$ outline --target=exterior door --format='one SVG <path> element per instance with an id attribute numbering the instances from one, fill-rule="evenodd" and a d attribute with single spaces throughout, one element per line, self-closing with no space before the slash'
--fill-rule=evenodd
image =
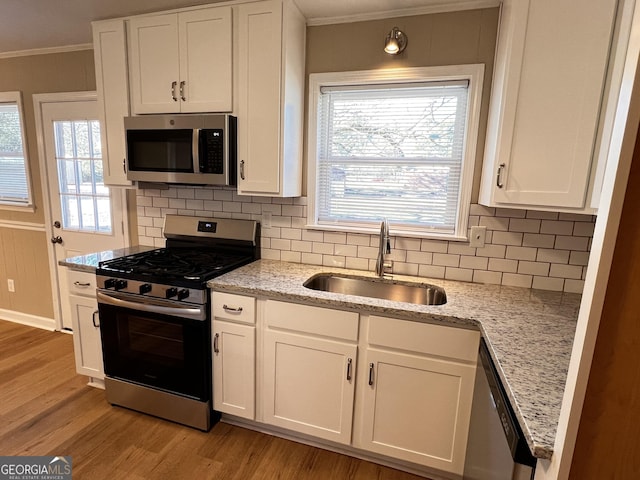
<path id="1" fill-rule="evenodd" d="M 49 198 L 44 201 L 50 205 L 52 224 L 49 229 L 52 233 L 51 240 L 54 244 L 55 262 L 57 270 L 62 316 L 62 329 L 72 329 L 72 314 L 69 301 L 69 285 L 66 267 L 57 266 L 59 260 L 66 258 L 89 253 L 125 247 L 123 212 L 123 191 L 104 186 L 100 125 L 98 119 L 97 103 L 94 95 L 91 101 L 66 101 L 41 103 L 42 125 L 42 137 L 44 149 L 46 176 Z"/>

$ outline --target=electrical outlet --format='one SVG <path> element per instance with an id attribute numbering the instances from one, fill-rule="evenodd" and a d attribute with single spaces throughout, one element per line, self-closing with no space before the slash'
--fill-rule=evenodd
<path id="1" fill-rule="evenodd" d="M 262 217 L 262 227 L 267 228 L 271 228 L 272 212 L 263 212 Z"/>
<path id="2" fill-rule="evenodd" d="M 8 291 L 11 292 L 15 292 L 15 286 L 14 281 L 13 279 L 9 279 L 7 280 L 8 286 Z"/>
<path id="3" fill-rule="evenodd" d="M 486 226 L 472 226 L 471 228 L 469 246 L 472 247 L 476 247 L 480 248 L 485 246 Z"/>

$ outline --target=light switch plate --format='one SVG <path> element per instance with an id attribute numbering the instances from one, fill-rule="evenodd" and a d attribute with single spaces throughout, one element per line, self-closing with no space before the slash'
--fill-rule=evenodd
<path id="1" fill-rule="evenodd" d="M 486 226 L 472 226 L 471 229 L 469 245 L 471 247 L 476 247 L 480 248 L 485 246 Z"/>

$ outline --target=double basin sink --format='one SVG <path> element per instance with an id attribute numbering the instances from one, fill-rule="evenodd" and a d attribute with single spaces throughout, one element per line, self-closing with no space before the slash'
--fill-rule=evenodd
<path id="1" fill-rule="evenodd" d="M 381 278 L 345 276 L 335 274 L 317 274 L 304 282 L 304 287 L 314 290 L 350 295 L 354 295 L 422 305 L 443 305 L 448 301 L 444 289 L 435 285 L 393 281 Z"/>

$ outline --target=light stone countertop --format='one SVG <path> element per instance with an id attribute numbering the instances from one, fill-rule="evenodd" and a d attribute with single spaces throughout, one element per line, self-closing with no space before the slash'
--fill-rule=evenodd
<path id="1" fill-rule="evenodd" d="M 332 272 L 343 275 L 376 276 L 369 272 L 267 260 L 260 260 L 209 281 L 211 290 L 263 297 L 299 303 L 378 314 L 415 321 L 440 324 L 480 330 L 487 344 L 508 396 L 533 455 L 547 460 L 552 454 L 581 297 L 575 294 L 493 285 L 489 285 L 394 275 L 392 280 L 435 284 L 444 288 L 447 295 L 447 304 L 439 306 L 427 306 L 311 290 L 303 287 L 303 282 L 314 274 Z"/>
<path id="2" fill-rule="evenodd" d="M 58 265 L 65 266 L 73 270 L 86 272 L 89 273 L 95 273 L 98 266 L 99 262 L 130 255 L 141 252 L 155 249 L 154 247 L 144 246 L 134 246 L 120 249 L 110 250 L 83 255 L 67 258 L 59 261 Z"/>

